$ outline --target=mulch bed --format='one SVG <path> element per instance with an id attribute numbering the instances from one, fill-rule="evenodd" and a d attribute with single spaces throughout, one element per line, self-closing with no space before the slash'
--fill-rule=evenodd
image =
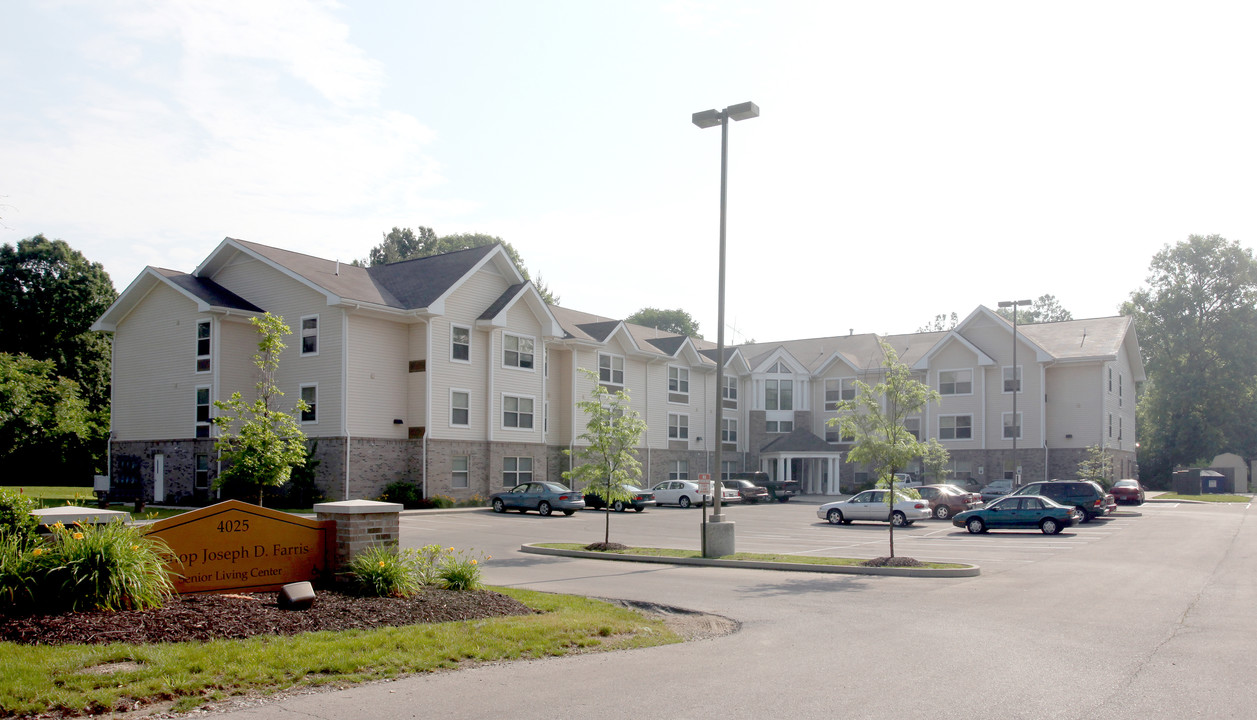
<path id="1" fill-rule="evenodd" d="M 246 638 L 257 635 L 293 635 L 306 632 L 364 629 L 531 614 L 536 611 L 505 595 L 489 591 L 458 591 L 428 588 L 409 598 L 360 597 L 329 590 L 318 591 L 313 606 L 305 610 L 279 609 L 276 593 L 175 595 L 160 608 L 138 611 L 100 612 L 66 612 L 46 614 L 0 614 L 0 641 L 28 644 L 99 644 L 119 642 L 136 644 Z"/>

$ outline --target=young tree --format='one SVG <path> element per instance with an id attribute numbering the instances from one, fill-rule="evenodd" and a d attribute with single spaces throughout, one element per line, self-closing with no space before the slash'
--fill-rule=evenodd
<path id="1" fill-rule="evenodd" d="M 900 361 L 892 346 L 883 341 L 881 345 L 884 356 L 882 381 L 872 387 L 861 381 L 856 381 L 856 398 L 837 403 L 838 416 L 827 421 L 828 426 L 840 428 L 843 436 L 855 438 L 848 458 L 853 462 L 869 464 L 878 474 L 877 486 L 889 488 L 887 513 L 891 514 L 896 494 L 894 476 L 916 458 L 925 458 L 932 467 L 946 465 L 948 452 L 935 440 L 921 441 L 905 427 L 905 419 L 922 411 L 931 402 L 939 402 L 942 398 L 936 390 L 912 377 L 910 369 Z M 890 526 L 890 557 L 894 557 L 894 522 Z"/>
<path id="2" fill-rule="evenodd" d="M 1121 312 L 1135 317 L 1148 378 L 1138 399 L 1137 416 L 1141 447 L 1140 475 L 1148 485 L 1167 481 L 1174 467 L 1229 451 L 1251 458 L 1257 455 L 1257 261 L 1250 250 L 1217 235 L 1194 235 L 1174 246 L 1166 246 L 1152 258 L 1146 287 L 1133 293 Z"/>
<path id="3" fill-rule="evenodd" d="M 631 315 L 624 321 L 633 324 L 656 328 L 664 332 L 687 335 L 695 338 L 702 339 L 698 324 L 688 312 L 681 309 L 659 309 L 651 307 L 645 307 Z"/>
<path id="4" fill-rule="evenodd" d="M 1094 481 L 1100 483 L 1102 487 L 1107 487 L 1112 483 L 1113 457 L 1100 446 L 1094 444 L 1086 448 L 1086 456 L 1078 465 L 1077 474 L 1079 479 Z"/>
<path id="5" fill-rule="evenodd" d="M 216 478 L 215 487 L 234 481 L 256 483 L 258 490 L 258 504 L 262 506 L 265 487 L 281 487 L 289 480 L 293 469 L 302 467 L 306 459 L 305 437 L 297 418 L 308 406 L 299 398 L 292 415 L 278 408 L 278 401 L 284 394 L 275 384 L 274 377 L 282 350 L 286 347 L 281 337 L 293 334 L 281 317 L 266 313 L 263 317 L 250 319 L 261 338 L 252 362 L 259 370 L 260 378 L 256 384 L 257 399 L 250 403 L 244 401 L 239 391 L 233 392 L 229 400 L 214 402 L 220 414 L 211 420 L 220 433 L 215 445 L 221 456 L 230 465 Z"/>
<path id="6" fill-rule="evenodd" d="M 630 397 L 623 389 L 613 393 L 600 383 L 595 372 L 581 368 L 582 372 L 595 383 L 591 398 L 576 403 L 578 409 L 588 415 L 585 431 L 578 437 L 584 444 L 575 450 L 563 450 L 569 457 L 574 456 L 581 463 L 562 474 L 575 491 L 580 489 L 598 496 L 605 502 L 605 526 L 603 546 L 609 545 L 609 521 L 612 505 L 617 501 L 631 500 L 632 496 L 623 486 L 636 483 L 641 475 L 641 465 L 633 453 L 647 425 L 629 405 Z"/>

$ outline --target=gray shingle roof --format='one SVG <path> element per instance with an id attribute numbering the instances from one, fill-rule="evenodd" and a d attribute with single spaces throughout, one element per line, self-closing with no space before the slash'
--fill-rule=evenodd
<path id="1" fill-rule="evenodd" d="M 1123 316 L 1107 317 L 1018 326 L 1017 330 L 1056 358 L 1063 360 L 1117 356 L 1134 318 Z"/>
<path id="2" fill-rule="evenodd" d="M 521 282 L 511 286 L 482 313 L 479 319 L 484 320 L 490 320 L 494 318 L 506 308 L 509 303 L 513 300 L 528 286 L 528 282 Z"/>
<path id="3" fill-rule="evenodd" d="M 832 453 L 839 452 L 836 448 L 803 427 L 798 427 L 791 433 L 773 440 L 761 448 L 760 453 L 792 452 L 790 453 L 809 452 Z"/>
<path id="4" fill-rule="evenodd" d="M 263 309 L 256 306 L 210 279 L 197 277 L 190 274 L 163 268 L 152 267 L 152 269 L 174 284 L 211 306 L 261 313 Z"/>

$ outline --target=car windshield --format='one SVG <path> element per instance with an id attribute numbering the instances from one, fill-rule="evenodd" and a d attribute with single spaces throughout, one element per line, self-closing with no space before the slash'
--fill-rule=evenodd
<path id="1" fill-rule="evenodd" d="M 1133 480 L 1118 480 L 1114 485 L 1115 488 L 1138 488 L 1139 486 L 1137 481 Z"/>

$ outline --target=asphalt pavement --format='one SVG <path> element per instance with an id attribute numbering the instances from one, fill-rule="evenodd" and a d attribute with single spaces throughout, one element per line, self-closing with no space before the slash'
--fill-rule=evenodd
<path id="1" fill-rule="evenodd" d="M 1257 634 L 1257 532 L 1249 504 L 1151 503 L 1051 536 L 1021 531 L 972 536 L 946 522 L 924 521 L 896 532 L 898 555 L 970 557 L 984 567 L 981 577 L 958 579 L 875 577 L 625 563 L 519 554 L 523 542 L 601 540 L 608 519 L 613 541 L 696 548 L 701 511 L 659 508 L 639 514 L 578 513 L 570 518 L 484 512 L 406 515 L 402 519 L 403 545 L 439 543 L 493 554 L 483 567 L 489 584 L 657 603 L 731 617 L 740 627 L 730 635 L 658 648 L 494 664 L 287 698 L 231 713 L 238 717 L 543 718 L 832 718 L 1257 718 L 1252 640 Z M 728 510 L 738 527 L 738 549 L 791 548 L 799 552 L 872 557 L 885 552 L 889 532 L 884 524 L 826 525 L 807 502 Z"/>

